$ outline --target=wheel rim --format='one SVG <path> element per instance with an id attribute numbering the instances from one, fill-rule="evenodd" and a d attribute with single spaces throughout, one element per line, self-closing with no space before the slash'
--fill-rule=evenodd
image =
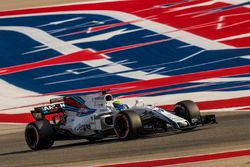
<path id="1" fill-rule="evenodd" d="M 129 123 L 127 117 L 124 115 L 120 115 L 116 118 L 115 123 L 114 127 L 115 131 L 115 132 L 119 138 L 126 138 L 128 136 L 129 130 Z"/>
<path id="2" fill-rule="evenodd" d="M 176 106 L 174 110 L 178 115 L 178 116 L 188 119 L 189 116 L 187 112 L 186 111 L 185 107 L 180 105 L 179 105 L 177 106 Z"/>

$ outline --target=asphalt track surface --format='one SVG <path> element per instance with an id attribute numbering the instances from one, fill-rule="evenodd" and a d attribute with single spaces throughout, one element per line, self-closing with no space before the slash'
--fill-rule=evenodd
<path id="1" fill-rule="evenodd" d="M 28 166 L 87 166 L 109 164 L 109 163 L 151 159 L 160 158 L 165 158 L 179 156 L 183 156 L 207 153 L 220 152 L 233 150 L 246 149 L 250 149 L 250 112 L 241 112 L 237 113 L 223 113 L 217 114 L 218 124 L 198 128 L 192 131 L 183 133 L 172 132 L 148 136 L 136 140 L 124 141 L 120 141 L 115 138 L 111 138 L 93 143 L 84 140 L 64 141 L 56 142 L 52 149 L 37 151 L 31 151 L 26 145 L 24 138 L 23 131 L 21 131 L 0 136 L 0 167 Z M 250 159 L 245 165 L 250 164 Z"/>

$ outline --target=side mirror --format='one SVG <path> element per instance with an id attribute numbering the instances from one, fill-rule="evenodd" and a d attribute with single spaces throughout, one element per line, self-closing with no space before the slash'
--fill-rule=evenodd
<path id="1" fill-rule="evenodd" d="M 143 99 L 137 99 L 135 105 L 136 106 L 144 106 L 144 102 Z"/>

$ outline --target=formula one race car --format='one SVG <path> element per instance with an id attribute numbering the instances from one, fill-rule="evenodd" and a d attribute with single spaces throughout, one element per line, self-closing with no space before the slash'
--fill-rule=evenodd
<path id="1" fill-rule="evenodd" d="M 113 99 L 112 95 L 107 93 L 107 91 L 101 91 L 96 94 L 81 96 L 75 96 L 50 99 L 51 105 L 43 106 L 35 108 L 30 112 L 36 121 L 28 124 L 25 130 L 25 137 L 27 145 L 33 150 L 37 150 L 50 148 L 53 144 L 55 140 L 78 139 L 86 139 L 93 142 L 93 141 L 102 139 L 106 137 L 116 135 L 119 139 L 126 140 L 135 138 L 141 135 L 164 132 L 171 130 L 183 131 L 193 129 L 204 124 L 211 124 L 216 123 L 215 115 L 211 115 L 201 116 L 198 106 L 190 100 L 182 101 L 176 104 L 173 111 L 168 111 L 161 108 L 150 105 L 145 105 L 138 100 L 135 105 L 131 107 L 118 101 Z"/>

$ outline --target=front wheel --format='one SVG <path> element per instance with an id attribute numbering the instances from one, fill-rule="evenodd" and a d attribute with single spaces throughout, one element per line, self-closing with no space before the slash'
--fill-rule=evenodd
<path id="1" fill-rule="evenodd" d="M 192 125 L 196 125 L 196 124 L 200 119 L 201 116 L 199 108 L 193 101 L 189 100 L 185 100 L 185 101 L 178 102 L 174 107 L 174 111 L 176 115 L 185 119 Z"/>
<path id="2" fill-rule="evenodd" d="M 133 111 L 129 110 L 130 111 L 126 110 L 127 111 L 122 111 L 116 115 L 114 122 L 114 130 L 116 134 L 120 139 L 124 140 L 136 138 L 138 135 L 138 131 L 142 126 L 142 124 L 141 119 L 139 115 Z"/>
<path id="3" fill-rule="evenodd" d="M 52 125 L 46 120 L 40 120 L 28 124 L 26 127 L 25 132 L 25 139 L 27 144 L 32 150 L 36 150 L 47 149 L 51 147 L 53 145 L 54 141 L 54 136 L 53 138 L 54 131 Z"/>

